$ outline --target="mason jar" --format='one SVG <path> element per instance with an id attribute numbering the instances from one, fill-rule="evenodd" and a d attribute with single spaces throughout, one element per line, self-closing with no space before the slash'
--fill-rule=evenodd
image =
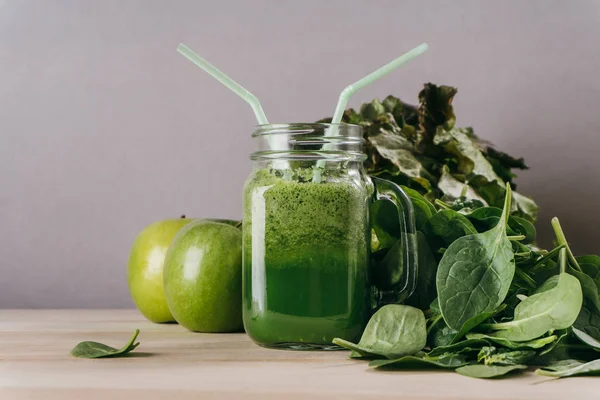
<path id="1" fill-rule="evenodd" d="M 337 337 L 351 341 L 358 341 L 371 314 L 382 305 L 401 302 L 412 293 L 415 287 L 417 268 L 416 242 L 413 210 L 410 200 L 395 183 L 367 176 L 363 164 L 366 157 L 361 127 L 347 124 L 296 123 L 258 126 L 252 135 L 257 145 L 257 151 L 252 154 L 253 168 L 244 188 L 243 247 L 243 319 L 246 332 L 255 343 L 267 347 L 302 349 L 335 349 L 332 340 Z M 391 266 L 375 266 L 371 259 L 372 228 L 370 207 L 375 199 L 385 199 L 393 202 L 397 207 L 402 239 L 399 247 L 392 250 L 399 252 L 398 262 Z"/>

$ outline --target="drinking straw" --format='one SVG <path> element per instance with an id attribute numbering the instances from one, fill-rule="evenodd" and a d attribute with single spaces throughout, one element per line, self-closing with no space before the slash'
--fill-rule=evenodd
<path id="1" fill-rule="evenodd" d="M 422 44 L 403 54 L 392 61 L 345 88 L 341 93 L 331 123 L 336 124 L 340 123 L 347 104 L 350 97 L 360 89 L 370 84 L 386 75 L 395 69 L 403 65 L 409 61 L 422 54 L 428 49 L 428 45 L 425 43 Z"/>
<path id="2" fill-rule="evenodd" d="M 259 125 L 264 125 L 269 123 L 257 97 L 206 60 L 201 57 L 183 43 L 178 46 L 177 51 L 196 65 L 201 68 L 221 83 L 239 96 L 251 106 Z"/>
<path id="3" fill-rule="evenodd" d="M 366 86 L 383 77 L 395 69 L 427 51 L 428 47 L 427 43 L 423 43 L 398 57 L 389 63 L 383 66 L 359 80 L 349 85 L 341 92 L 331 123 L 336 124 L 340 123 L 349 99 L 356 92 Z M 319 160 L 313 175 L 313 182 L 317 183 L 321 181 L 321 176 L 320 169 L 324 168 L 325 164 L 325 160 Z M 325 136 L 336 136 L 338 132 L 338 125 L 333 125 L 330 129 L 325 132 Z M 330 146 L 326 143 L 321 149 L 328 150 Z"/>

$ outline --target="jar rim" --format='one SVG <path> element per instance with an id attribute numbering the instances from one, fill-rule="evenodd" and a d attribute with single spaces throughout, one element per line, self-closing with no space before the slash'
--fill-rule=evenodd
<path id="1" fill-rule="evenodd" d="M 330 123 L 316 122 L 312 123 L 298 122 L 292 123 L 278 123 L 255 125 L 252 135 L 253 138 L 268 135 L 274 135 L 283 134 L 287 135 L 291 134 L 312 133 L 317 127 L 324 131 L 338 126 L 347 135 L 339 134 L 329 137 L 348 137 L 347 133 L 352 133 L 352 136 L 362 137 L 362 128 L 360 125 L 345 123 Z"/>

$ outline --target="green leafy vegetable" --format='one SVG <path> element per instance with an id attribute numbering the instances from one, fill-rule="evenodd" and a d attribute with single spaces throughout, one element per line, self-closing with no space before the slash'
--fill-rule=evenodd
<path id="1" fill-rule="evenodd" d="M 600 340 L 600 316 L 597 311 L 593 305 L 584 300 L 583 305 L 577 318 L 573 326 L 591 336 L 597 340 Z"/>
<path id="2" fill-rule="evenodd" d="M 489 365 L 475 364 L 473 365 L 469 365 L 457 368 L 456 371 L 460 374 L 468 377 L 485 379 L 501 377 L 511 372 L 528 369 L 526 365 L 508 365 L 504 366 L 500 365 Z"/>
<path id="3" fill-rule="evenodd" d="M 368 174 L 390 180 L 401 186 L 412 202 L 418 233 L 413 237 L 401 233 L 396 207 L 388 201 L 375 201 L 372 206 L 372 260 L 369 280 L 380 290 L 399 284 L 398 264 L 404 262 L 401 253 L 405 240 L 415 240 L 419 249 L 417 289 L 405 302 L 410 306 L 386 306 L 374 314 L 358 345 L 336 338 L 335 343 L 352 350 L 350 358 L 373 359 L 369 367 L 394 370 L 433 368 L 452 368 L 466 376 L 492 378 L 526 370 L 525 364 L 541 366 L 540 373 L 556 376 L 598 373 L 600 357 L 600 257 L 596 255 L 575 256 L 557 219 L 552 220 L 557 245 L 548 251 L 536 246 L 537 234 L 534 224 L 539 209 L 533 200 L 515 191 L 516 170 L 528 168 L 522 159 L 508 155 L 477 136 L 471 128 L 457 126 L 452 102 L 457 92 L 454 87 L 426 84 L 419 94 L 419 106 L 414 107 L 393 96 L 363 104 L 359 111 L 347 109 L 342 121 L 363 127 L 367 158 L 365 165 Z"/>
<path id="4" fill-rule="evenodd" d="M 437 212 L 433 204 L 430 202 L 418 192 L 405 186 L 400 186 L 403 190 L 411 200 L 415 213 L 415 222 L 417 230 L 421 230 L 423 225 Z"/>
<path id="5" fill-rule="evenodd" d="M 532 359 L 536 354 L 536 352 L 531 350 L 519 350 L 501 349 L 491 346 L 485 346 L 480 351 L 477 358 L 479 362 L 483 361 L 485 365 L 512 365 L 523 364 Z"/>
<path id="6" fill-rule="evenodd" d="M 528 341 L 539 337 L 551 330 L 569 328 L 575 321 L 582 306 L 582 296 L 581 287 L 577 279 L 566 273 L 561 273 L 556 286 L 549 290 L 532 295 L 521 302 L 515 309 L 514 319 L 512 321 L 492 324 L 488 327 L 497 331 L 493 336 L 516 341 Z"/>
<path id="7" fill-rule="evenodd" d="M 539 349 L 543 347 L 556 341 L 558 336 L 552 335 L 529 341 L 521 342 L 517 342 L 502 338 L 480 333 L 470 333 L 466 335 L 468 340 L 486 340 L 495 344 L 500 345 L 509 349 Z"/>
<path id="8" fill-rule="evenodd" d="M 452 368 L 452 369 L 469 364 L 468 357 L 462 354 L 445 353 L 438 356 L 432 357 L 425 354 L 410 356 L 406 356 L 391 360 L 374 360 L 369 363 L 369 367 L 374 368 L 397 369 L 419 369 L 436 367 L 439 368 Z"/>
<path id="9" fill-rule="evenodd" d="M 468 339 L 453 344 L 442 346 L 436 347 L 429 352 L 426 356 L 432 357 L 439 356 L 443 354 L 458 353 L 463 353 L 472 349 L 478 349 L 489 344 L 486 340 L 476 339 Z"/>
<path id="10" fill-rule="evenodd" d="M 469 220 L 461 214 L 453 210 L 442 210 L 430 218 L 423 226 L 423 232 L 429 240 L 433 248 L 447 247 L 459 238 L 464 236 L 476 234 L 478 233 Z"/>
<path id="11" fill-rule="evenodd" d="M 449 327 L 457 330 L 461 328 L 466 321 L 479 315 L 496 309 L 504 300 L 508 292 L 515 270 L 514 257 L 511 244 L 506 235 L 506 222 L 498 224 L 492 229 L 483 233 L 461 237 L 451 244 L 444 254 L 438 267 L 437 280 L 437 290 L 439 303 L 442 314 Z M 511 203 L 511 187 L 507 185 L 507 192 L 501 220 L 507 222 Z"/>
<path id="12" fill-rule="evenodd" d="M 465 321 L 461 329 L 456 332 L 451 342 L 452 343 L 457 343 L 461 339 L 469 332 L 493 316 L 497 314 L 502 311 L 505 307 L 505 305 L 501 305 L 496 309 L 489 312 L 484 312 L 480 314 L 474 316 Z"/>
<path id="13" fill-rule="evenodd" d="M 365 164 L 369 174 L 391 180 L 397 184 L 407 186 L 424 195 L 432 202 L 436 199 L 451 201 L 460 197 L 481 201 L 490 206 L 501 207 L 503 203 L 505 182 L 511 183 L 515 177 L 515 170 L 528 168 L 522 159 L 516 158 L 496 149 L 488 142 L 479 139 L 472 129 L 455 126 L 456 118 L 452 104 L 457 89 L 450 86 L 438 86 L 428 82 L 418 96 L 419 104 L 418 108 L 390 95 L 382 101 L 376 99 L 362 105 L 359 111 L 348 109 L 344 114 L 342 122 L 360 125 L 363 129 L 368 159 Z M 514 214 L 535 222 L 537 216 L 537 205 L 531 199 L 514 192 Z M 423 220 L 417 210 L 417 228 Z M 331 122 L 330 117 L 318 122 Z"/>
<path id="14" fill-rule="evenodd" d="M 373 229 L 382 247 L 387 248 L 392 247 L 400 237 L 400 227 L 397 215 L 396 206 L 391 201 L 385 200 L 376 200 L 371 206 L 371 216 Z M 394 218 L 389 216 L 397 216 Z"/>
<path id="15" fill-rule="evenodd" d="M 421 231 L 417 232 L 418 256 L 418 271 L 416 289 L 412 296 L 409 297 L 406 302 L 409 305 L 422 309 L 426 309 L 431 302 L 436 296 L 436 292 L 435 281 L 437 269 L 437 261 L 428 244 L 426 236 Z"/>
<path id="16" fill-rule="evenodd" d="M 600 341 L 597 340 L 583 331 L 580 330 L 574 327 L 572 329 L 574 336 L 578 338 L 582 343 L 586 344 L 596 351 L 600 351 Z"/>
<path id="17" fill-rule="evenodd" d="M 101 343 L 93 341 L 85 341 L 80 343 L 73 348 L 71 352 L 72 355 L 79 358 L 108 358 L 121 357 L 126 355 L 136 348 L 140 344 L 139 342 L 135 343 L 140 331 L 137 328 L 133 335 L 127 344 L 120 349 L 117 349 Z"/>
<path id="18" fill-rule="evenodd" d="M 535 373 L 539 375 L 560 378 L 572 376 L 596 376 L 600 375 L 600 359 L 599 359 L 586 363 L 576 360 L 562 360 L 536 370 Z"/>
<path id="19" fill-rule="evenodd" d="M 426 322 L 422 311 L 413 307 L 402 305 L 386 305 L 376 312 L 368 323 L 359 343 L 355 344 L 339 338 L 334 339 L 333 343 L 353 351 L 365 357 L 385 357 L 391 359 L 399 358 L 406 355 L 411 355 L 421 350 L 426 344 Z"/>

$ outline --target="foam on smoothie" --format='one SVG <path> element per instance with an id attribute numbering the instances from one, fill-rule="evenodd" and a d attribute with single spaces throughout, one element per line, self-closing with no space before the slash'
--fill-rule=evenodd
<path id="1" fill-rule="evenodd" d="M 312 183 L 306 170 L 300 169 L 291 174 L 286 171 L 283 175 L 292 176 L 292 179 L 285 179 L 268 170 L 260 170 L 248 184 L 244 224 L 250 224 L 244 230 L 247 235 L 251 235 L 252 217 L 255 221 L 266 220 L 264 235 L 267 259 L 271 261 L 270 267 L 289 267 L 304 259 L 314 257 L 317 251 L 321 251 L 321 256 L 334 259 L 341 257 L 346 262 L 348 246 L 355 246 L 360 242 L 366 250 L 365 235 L 365 227 L 367 215 L 368 199 L 364 188 L 360 188 L 347 178 L 338 182 Z M 250 202 L 252 196 L 262 197 L 259 205 L 256 198 Z"/>

